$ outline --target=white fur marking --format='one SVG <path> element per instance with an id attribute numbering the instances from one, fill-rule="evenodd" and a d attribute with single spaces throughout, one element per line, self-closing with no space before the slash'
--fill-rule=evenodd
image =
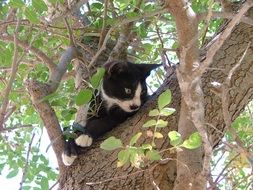
<path id="1" fill-rule="evenodd" d="M 72 165 L 72 164 L 77 157 L 76 155 L 69 156 L 64 153 L 62 153 L 62 160 L 64 164 L 64 165 L 68 166 Z"/>
<path id="2" fill-rule="evenodd" d="M 130 109 L 130 106 L 135 105 L 140 107 L 141 103 L 141 94 L 142 88 L 140 83 L 139 82 L 137 88 L 135 92 L 135 96 L 130 100 L 120 100 L 116 98 L 112 98 L 107 95 L 104 90 L 102 85 L 101 91 L 103 99 L 106 101 L 107 105 L 107 110 L 115 104 L 117 105 L 125 111 L 128 112 L 132 112 L 138 110 L 139 108 L 135 110 Z"/>
<path id="3" fill-rule="evenodd" d="M 76 137 L 75 142 L 78 146 L 85 147 L 91 146 L 93 140 L 90 136 L 83 134 L 81 135 L 77 138 Z"/>

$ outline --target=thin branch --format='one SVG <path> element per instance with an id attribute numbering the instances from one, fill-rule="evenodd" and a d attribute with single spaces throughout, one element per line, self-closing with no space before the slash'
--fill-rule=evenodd
<path id="1" fill-rule="evenodd" d="M 77 58 L 78 54 L 78 53 L 75 47 L 68 47 L 62 54 L 56 69 L 51 71 L 50 73 L 48 85 L 49 85 L 49 93 L 51 93 L 55 91 L 58 87 L 63 76 L 66 73 L 67 69 L 67 65 L 75 58 Z"/>
<path id="2" fill-rule="evenodd" d="M 13 130 L 23 129 L 26 128 L 30 128 L 34 126 L 32 125 L 17 125 L 13 127 L 9 127 L 7 129 L 6 127 L 0 131 L 0 133 L 9 132 Z"/>
<path id="3" fill-rule="evenodd" d="M 201 39 L 203 45 L 205 42 L 206 35 L 208 31 L 209 24 L 211 20 L 212 14 L 212 8 L 213 0 L 212 0 L 208 2 L 209 6 L 208 4 L 208 10 L 207 14 L 205 18 L 205 25 L 203 29 L 202 40 Z"/>
<path id="4" fill-rule="evenodd" d="M 105 0 L 104 5 L 103 21 L 103 24 L 102 29 L 100 34 L 99 45 L 98 43 L 98 48 L 101 48 L 102 44 L 103 44 L 106 33 L 106 21 L 107 17 L 108 5 L 108 1 L 110 0 Z"/>
<path id="5" fill-rule="evenodd" d="M 75 40 L 73 35 L 73 31 L 68 22 L 67 18 L 65 16 L 64 18 L 65 24 L 67 28 L 69 36 L 70 44 L 70 45 L 75 47 L 76 45 L 75 44 Z"/>
<path id="6" fill-rule="evenodd" d="M 129 19 L 122 19 L 118 20 L 118 21 L 115 25 L 110 28 L 106 35 L 103 43 L 101 47 L 97 52 L 96 54 L 92 59 L 89 65 L 88 64 L 88 69 L 91 68 L 96 61 L 99 56 L 106 48 L 107 41 L 109 40 L 110 36 L 110 35 L 113 31 L 121 26 L 131 22 L 137 21 L 141 19 L 152 17 L 156 15 L 161 14 L 167 12 L 166 10 L 163 9 L 149 13 L 146 13 L 139 16 L 134 17 Z"/>
<path id="7" fill-rule="evenodd" d="M 222 170 L 215 180 L 214 183 L 217 184 L 218 184 L 218 182 L 223 173 L 226 171 L 229 166 L 240 154 L 238 154 L 234 156 L 226 165 Z"/>
<path id="8" fill-rule="evenodd" d="M 231 19 L 235 17 L 236 15 L 235 13 L 231 12 L 222 12 L 212 11 L 211 14 L 211 18 L 216 18 Z M 249 18 L 251 17 L 242 16 L 241 20 L 239 21 L 244 23 L 247 24 L 252 25 L 253 27 L 253 19 Z M 209 13 L 210 12 L 205 12 L 203 13 L 199 13 L 197 16 L 197 18 L 198 22 L 199 22 L 205 19 Z"/>
<path id="9" fill-rule="evenodd" d="M 6 113 L 6 110 L 8 105 L 9 99 L 9 95 L 12 88 L 13 83 L 15 79 L 17 71 L 18 71 L 18 63 L 19 65 L 18 58 L 18 44 L 17 40 L 18 36 L 18 31 L 20 23 L 21 22 L 17 22 L 16 28 L 14 34 L 13 41 L 14 39 L 14 51 L 12 65 L 12 69 L 10 78 L 6 88 L 3 94 L 3 99 L 1 108 L 0 113 L 0 130 L 3 130 L 4 126 L 3 126 Z"/>
<path id="10" fill-rule="evenodd" d="M 22 180 L 21 178 L 20 186 L 19 190 L 22 190 L 23 188 L 23 183 L 25 182 L 27 170 L 28 170 L 29 158 L 31 151 L 32 145 L 35 135 L 35 133 L 33 133 L 30 143 L 29 143 L 27 152 L 25 165 L 23 169 Z"/>
<path id="11" fill-rule="evenodd" d="M 49 190 L 53 190 L 55 186 L 59 183 L 58 179 L 49 189 Z"/>

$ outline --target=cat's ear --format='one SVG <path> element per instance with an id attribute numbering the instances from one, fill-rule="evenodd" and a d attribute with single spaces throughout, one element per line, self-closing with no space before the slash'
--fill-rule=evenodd
<path id="1" fill-rule="evenodd" d="M 152 70 L 157 68 L 163 64 L 136 64 L 136 65 L 140 72 L 143 78 L 144 76 L 145 80 L 150 74 L 150 73 Z"/>
<path id="2" fill-rule="evenodd" d="M 108 75 L 109 76 L 116 75 L 121 73 L 125 70 L 127 65 L 126 64 L 125 62 L 113 61 L 109 62 L 104 65 L 104 67 Z"/>

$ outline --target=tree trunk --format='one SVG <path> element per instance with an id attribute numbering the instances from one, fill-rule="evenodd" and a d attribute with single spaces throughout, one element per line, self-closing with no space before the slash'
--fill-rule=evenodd
<path id="1" fill-rule="evenodd" d="M 98 140 L 94 145 L 86 150 L 84 154 L 77 159 L 72 166 L 64 168 L 60 174 L 60 189 L 126 189 L 155 189 L 154 181 L 157 186 L 162 190 L 164 189 L 168 190 L 173 189 L 176 177 L 176 155 L 165 151 L 163 158 L 171 158 L 162 163 L 152 163 L 150 167 L 142 170 L 137 170 L 130 166 L 125 166 L 122 168 L 116 168 L 117 156 L 118 150 L 108 152 L 98 148 L 102 140 Z M 205 103 L 205 117 L 206 127 L 209 132 L 213 145 L 217 144 L 223 136 L 225 129 L 222 110 L 222 106 L 219 87 L 214 87 L 213 82 L 223 83 L 229 72 L 238 62 L 249 43 L 253 41 L 253 27 L 242 23 L 233 30 L 231 35 L 219 51 L 215 56 L 213 62 L 208 70 L 203 76 L 202 80 Z M 168 128 L 161 130 L 165 137 L 168 131 L 177 130 L 177 124 L 179 116 L 180 104 L 180 90 L 177 81 L 175 67 L 172 67 L 159 91 L 155 94 L 133 118 L 131 118 L 105 136 L 114 136 L 121 139 L 124 143 L 128 144 L 130 139 L 136 132 L 142 131 L 142 125 L 148 118 L 148 111 L 156 106 L 156 99 L 159 93 L 168 88 L 173 92 L 173 103 L 169 106 L 178 110 L 174 115 L 167 118 L 169 124 Z M 253 97 L 253 50 L 251 46 L 247 53 L 239 68 L 234 73 L 231 80 L 231 87 L 229 93 L 229 111 L 233 120 L 238 116 L 247 104 Z M 162 150 L 169 147 L 168 139 L 164 139 L 157 142 L 157 149 Z M 142 138 L 139 143 L 150 141 L 148 138 Z M 197 157 L 195 161 L 200 162 L 201 158 Z M 207 45 L 203 52 L 209 49 Z M 187 123 L 185 127 L 187 130 Z"/>

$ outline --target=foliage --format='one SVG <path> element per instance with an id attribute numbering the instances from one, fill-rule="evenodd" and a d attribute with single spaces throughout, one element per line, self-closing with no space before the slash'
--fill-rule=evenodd
<path id="1" fill-rule="evenodd" d="M 250 189 L 252 185 L 252 160 L 248 157 L 246 152 L 239 153 L 235 147 L 230 146 L 226 146 L 223 142 L 218 148 L 214 150 L 214 156 L 212 162 L 212 167 L 213 175 L 218 177 L 213 179 L 219 181 L 218 187 L 222 189 L 234 189 L 243 190 Z M 249 152 L 253 152 L 252 142 L 253 132 L 253 116 L 252 112 L 253 108 L 253 101 L 247 107 L 247 109 L 233 122 L 232 126 L 246 150 Z M 235 139 L 234 139 L 229 131 L 225 133 L 224 142 L 231 145 L 236 145 Z M 226 167 L 226 170 L 222 172 L 220 168 L 223 168 Z"/>
<path id="2" fill-rule="evenodd" d="M 128 145 L 122 147 L 122 141 L 114 137 L 110 137 L 103 142 L 100 147 L 105 150 L 110 150 L 121 149 L 118 154 L 118 158 L 117 167 L 125 166 L 124 165 L 130 163 L 132 164 L 130 165 L 137 168 L 142 167 L 149 165 L 148 161 L 158 161 L 162 159 L 162 152 L 169 151 L 178 150 L 182 147 L 189 149 L 195 149 L 201 146 L 202 141 L 200 136 L 197 132 L 193 134 L 187 139 L 183 141 L 180 134 L 175 131 L 170 131 L 168 134 L 169 142 L 172 147 L 166 150 L 157 150 L 155 142 L 156 139 L 165 139 L 163 135 L 158 129 L 162 130 L 164 128 L 168 126 L 168 122 L 160 118 L 163 117 L 167 117 L 173 114 L 176 111 L 172 108 L 165 107 L 171 103 L 171 90 L 167 90 L 160 94 L 157 101 L 158 109 L 154 109 L 149 112 L 149 117 L 157 117 L 157 119 L 153 119 L 146 121 L 143 126 L 144 129 L 149 128 L 153 129 L 153 131 L 148 129 L 147 133 L 147 137 L 152 139 L 150 143 L 142 143 L 138 146 L 135 146 L 143 134 L 142 132 L 139 132 L 132 137 Z"/>

